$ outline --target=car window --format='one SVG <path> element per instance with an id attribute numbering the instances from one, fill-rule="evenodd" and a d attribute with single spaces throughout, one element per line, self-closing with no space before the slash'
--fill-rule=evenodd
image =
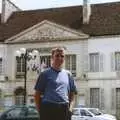
<path id="1" fill-rule="evenodd" d="M 97 109 L 87 109 L 95 115 L 99 115 L 104 114 Z"/>
<path id="2" fill-rule="evenodd" d="M 80 112 L 81 116 L 92 116 L 89 112 L 83 109 L 81 109 Z"/>
<path id="3" fill-rule="evenodd" d="M 21 108 L 20 117 L 25 117 L 27 114 L 27 108 L 25 107 L 23 107 Z"/>

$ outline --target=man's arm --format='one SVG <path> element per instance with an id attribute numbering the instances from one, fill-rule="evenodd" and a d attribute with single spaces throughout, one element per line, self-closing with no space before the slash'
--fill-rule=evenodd
<path id="1" fill-rule="evenodd" d="M 75 105 L 75 93 L 73 92 L 72 91 L 69 95 L 69 109 L 72 113 L 72 110 Z"/>
<path id="2" fill-rule="evenodd" d="M 38 111 L 39 113 L 40 111 L 40 107 L 42 94 L 40 91 L 35 91 L 34 98 L 36 107 Z"/>

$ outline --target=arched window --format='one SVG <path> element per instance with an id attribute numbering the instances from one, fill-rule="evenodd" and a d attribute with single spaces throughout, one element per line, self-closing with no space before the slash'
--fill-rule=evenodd
<path id="1" fill-rule="evenodd" d="M 15 96 L 15 105 L 22 105 L 24 102 L 24 92 L 25 92 L 23 88 L 22 87 L 18 87 L 14 92 Z"/>

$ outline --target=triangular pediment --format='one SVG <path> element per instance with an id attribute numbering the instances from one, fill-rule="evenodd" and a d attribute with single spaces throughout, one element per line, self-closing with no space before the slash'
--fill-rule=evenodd
<path id="1" fill-rule="evenodd" d="M 73 39 L 71 40 L 78 39 L 83 39 L 88 38 L 88 35 L 85 34 L 81 32 L 78 32 L 72 29 L 65 27 L 49 21 L 45 20 L 40 23 L 16 35 L 6 40 L 6 43 L 24 43 L 25 41 L 25 43 L 29 42 L 27 43 L 34 42 L 45 42 L 59 40 L 68 40 Z"/>

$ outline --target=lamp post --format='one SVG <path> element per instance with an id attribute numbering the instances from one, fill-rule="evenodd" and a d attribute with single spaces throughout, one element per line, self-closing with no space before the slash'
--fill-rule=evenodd
<path id="1" fill-rule="evenodd" d="M 25 70 L 24 75 L 24 100 L 23 101 L 25 106 L 26 102 L 26 86 L 27 74 L 27 51 L 26 49 L 24 56 L 25 61 L 25 65 L 24 70 Z"/>
<path id="2" fill-rule="evenodd" d="M 25 59 L 24 60 L 24 90 L 23 94 L 24 92 L 24 97 L 23 101 L 24 105 L 26 104 L 27 96 L 26 92 L 27 94 L 27 86 L 26 88 L 27 84 L 27 60 L 30 59 L 37 57 L 35 56 L 38 55 L 38 51 L 36 50 L 31 51 L 33 52 L 29 52 L 24 48 L 19 48 L 21 49 L 16 51 L 16 55 L 17 57 Z"/>

